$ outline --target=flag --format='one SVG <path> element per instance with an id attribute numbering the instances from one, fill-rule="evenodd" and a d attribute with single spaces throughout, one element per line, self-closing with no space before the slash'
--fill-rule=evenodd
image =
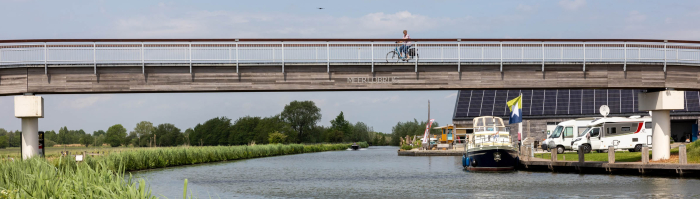
<path id="1" fill-rule="evenodd" d="M 517 123 L 521 123 L 522 121 L 522 95 L 521 95 L 507 102 L 507 105 L 511 111 L 509 122 L 511 124 Z"/>
<path id="2" fill-rule="evenodd" d="M 426 128 L 423 138 L 423 142 L 421 143 L 425 144 L 429 143 L 430 136 L 429 138 L 430 128 L 431 126 L 434 121 L 434 119 L 430 119 L 428 123 L 426 124 Z"/>

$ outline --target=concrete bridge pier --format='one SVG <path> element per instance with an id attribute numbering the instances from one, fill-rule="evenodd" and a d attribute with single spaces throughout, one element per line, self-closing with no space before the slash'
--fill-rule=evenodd
<path id="1" fill-rule="evenodd" d="M 670 158 L 670 139 L 671 131 L 670 112 L 671 110 L 684 109 L 684 91 L 666 90 L 661 91 L 639 93 L 639 111 L 651 111 L 652 123 L 652 160 L 656 161 Z"/>
<path id="2" fill-rule="evenodd" d="M 21 155 L 23 159 L 27 159 L 39 154 L 40 149 L 39 148 L 38 123 L 38 119 L 43 117 L 43 98 L 39 96 L 35 96 L 30 93 L 28 93 L 23 96 L 15 96 L 15 117 L 20 118 L 21 120 L 22 131 L 21 144 L 22 148 Z"/>

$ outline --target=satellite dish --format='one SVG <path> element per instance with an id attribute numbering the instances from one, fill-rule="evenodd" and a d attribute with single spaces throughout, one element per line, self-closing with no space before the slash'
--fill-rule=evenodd
<path id="1" fill-rule="evenodd" d="M 605 118 L 610 112 L 610 110 L 608 106 L 607 105 L 603 105 L 600 107 L 600 111 L 599 109 L 601 116 L 602 114 Z"/>

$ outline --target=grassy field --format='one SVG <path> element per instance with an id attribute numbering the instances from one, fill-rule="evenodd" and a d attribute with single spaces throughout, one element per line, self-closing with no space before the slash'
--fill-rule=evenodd
<path id="1" fill-rule="evenodd" d="M 615 151 L 615 162 L 637 162 L 641 161 L 641 152 Z M 584 155 L 586 161 L 601 161 L 608 162 L 608 153 L 602 153 L 592 152 Z M 578 154 L 575 152 L 565 152 L 567 153 L 557 155 L 557 160 L 570 161 L 578 161 Z M 534 157 L 546 159 L 550 159 L 550 153 L 537 153 Z M 700 163 L 699 157 L 691 156 L 689 153 L 688 162 L 691 163 Z M 678 148 L 670 150 L 672 155 L 678 155 Z M 649 155 L 651 160 L 651 149 Z"/>
<path id="2" fill-rule="evenodd" d="M 100 154 L 138 149 L 147 149 L 142 147 L 111 147 L 107 146 L 101 147 L 83 147 L 71 146 L 69 147 L 65 147 L 65 150 L 72 154 L 81 153 L 85 151 L 89 153 L 95 153 L 99 152 Z M 15 158 L 19 157 L 21 152 L 19 147 L 7 147 L 9 148 L 0 149 L 0 157 L 4 158 L 7 157 L 11 157 Z M 60 152 L 64 151 L 64 147 L 46 147 L 45 152 L 47 157 L 56 157 L 60 156 Z"/>

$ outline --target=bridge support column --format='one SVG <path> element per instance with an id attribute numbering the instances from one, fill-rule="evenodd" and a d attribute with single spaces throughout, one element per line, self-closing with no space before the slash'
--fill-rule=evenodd
<path id="1" fill-rule="evenodd" d="M 38 119 L 43 117 L 43 98 L 39 96 L 34 96 L 31 94 L 27 94 L 24 96 L 15 96 L 15 117 L 21 118 L 22 133 L 21 140 L 21 146 L 22 148 L 21 155 L 23 159 L 27 159 L 39 154 L 38 129 Z"/>
<path id="2" fill-rule="evenodd" d="M 639 111 L 651 111 L 652 121 L 652 160 L 656 161 L 670 158 L 670 136 L 671 132 L 670 123 L 670 110 L 684 109 L 684 91 L 665 90 L 663 91 L 639 93 Z"/>

